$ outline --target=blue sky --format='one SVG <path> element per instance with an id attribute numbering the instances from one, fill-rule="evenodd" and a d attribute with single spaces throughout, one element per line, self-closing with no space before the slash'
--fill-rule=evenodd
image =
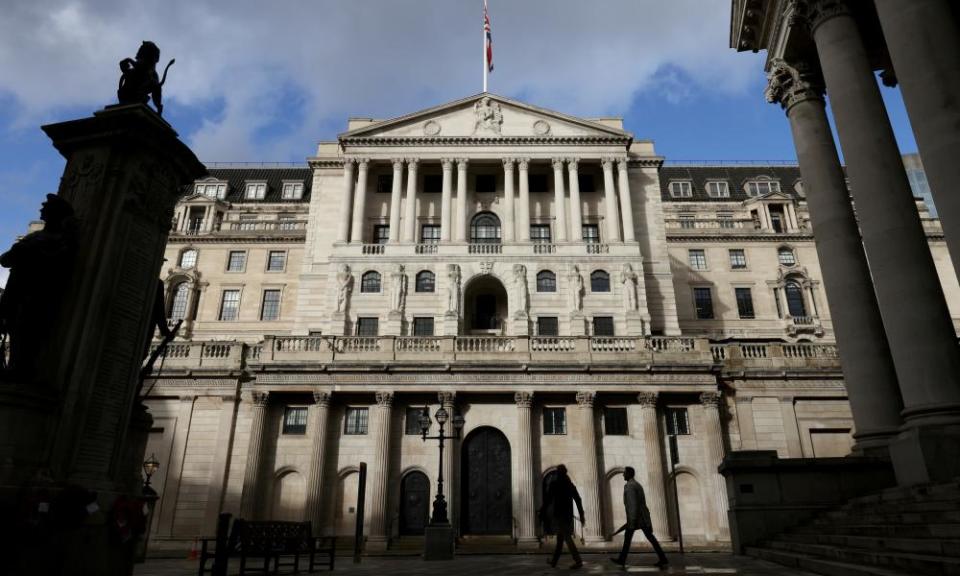
<path id="1" fill-rule="evenodd" d="M 345 128 L 346 116 L 391 117 L 480 92 L 482 64 L 481 0 L 233 0 L 229 2 L 190 0 L 12 0 L 0 22 L 0 249 L 7 248 L 37 215 L 44 193 L 55 192 L 64 163 L 40 129 L 41 124 L 81 117 L 114 101 L 119 59 L 133 55 L 142 39 L 152 39 L 162 48 L 162 63 L 175 56 L 165 91 L 165 116 L 203 161 L 304 161 L 319 140 L 330 139 Z M 586 116 L 624 116 L 626 128 L 638 138 L 654 140 L 659 153 L 671 160 L 795 160 L 788 123 L 780 108 L 764 102 L 763 55 L 738 54 L 728 48 L 729 0 L 489 0 L 496 68 L 490 79 L 490 91 L 570 114 Z M 882 89 L 903 152 L 917 150 L 898 91 Z M 7 274 L 0 268 L 0 286 Z"/>

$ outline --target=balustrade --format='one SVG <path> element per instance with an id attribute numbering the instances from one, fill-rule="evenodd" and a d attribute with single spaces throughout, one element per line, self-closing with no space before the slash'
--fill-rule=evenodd
<path id="1" fill-rule="evenodd" d="M 541 254 L 554 254 L 557 249 L 556 244 L 550 243 L 537 242 L 533 244 L 533 253 L 538 255 Z"/>
<path id="2" fill-rule="evenodd" d="M 396 339 L 395 346 L 396 353 L 439 353 L 441 350 L 442 337 L 433 337 L 416 336 L 412 337 L 400 337 Z"/>
<path id="3" fill-rule="evenodd" d="M 385 251 L 386 244 L 362 244 L 361 250 L 363 255 L 383 255 Z"/>
<path id="4" fill-rule="evenodd" d="M 591 243 L 586 243 L 585 246 L 587 254 L 595 255 L 596 254 L 605 254 L 609 253 L 609 244 Z"/>
<path id="5" fill-rule="evenodd" d="M 415 254 L 434 254 L 438 253 L 439 244 L 435 243 L 423 243 L 415 245 Z"/>
<path id="6" fill-rule="evenodd" d="M 494 353 L 515 352 L 515 339 L 511 337 L 475 337 L 465 336 L 456 338 L 456 352 L 461 353 Z"/>
<path id="7" fill-rule="evenodd" d="M 655 352 L 691 352 L 695 350 L 697 341 L 693 338 L 675 337 L 650 337 L 647 341 L 649 349 Z"/>
<path id="8" fill-rule="evenodd" d="M 590 346 L 591 352 L 616 353 L 621 353 L 634 352 L 638 349 L 637 344 L 637 338 L 633 337 L 592 337 L 590 340 Z"/>
<path id="9" fill-rule="evenodd" d="M 540 336 L 530 338 L 530 348 L 531 352 L 567 353 L 576 351 L 576 346 L 577 338 L 573 337 L 546 337 Z"/>
<path id="10" fill-rule="evenodd" d="M 468 252 L 471 254 L 502 254 L 502 245 L 497 243 L 476 243 L 468 245 Z"/>

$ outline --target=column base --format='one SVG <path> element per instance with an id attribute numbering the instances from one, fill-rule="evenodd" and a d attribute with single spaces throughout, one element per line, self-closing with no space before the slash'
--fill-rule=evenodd
<path id="1" fill-rule="evenodd" d="M 389 539 L 380 537 L 368 537 L 365 546 L 365 552 L 383 552 L 387 551 L 389 543 Z"/>
<path id="2" fill-rule="evenodd" d="M 602 545 L 606 544 L 607 540 L 603 536 L 595 535 L 588 535 L 584 537 L 584 541 L 586 546 L 591 546 Z"/>
<path id="3" fill-rule="evenodd" d="M 900 430 L 895 428 L 872 432 L 864 434 L 854 433 L 854 443 L 850 450 L 852 455 L 890 460 L 890 456 L 889 445 L 897 436 Z"/>
<path id="4" fill-rule="evenodd" d="M 424 550 L 423 557 L 425 561 L 433 561 L 452 560 L 454 557 L 455 545 L 454 533 L 452 525 L 448 524 L 431 524 L 425 528 L 424 537 Z"/>
<path id="5" fill-rule="evenodd" d="M 519 537 L 516 545 L 517 549 L 526 551 L 533 550 L 538 550 L 541 545 L 540 539 L 535 537 Z"/>
<path id="6" fill-rule="evenodd" d="M 889 443 L 889 452 L 894 468 L 898 485 L 903 486 L 934 482 L 948 481 L 960 476 L 960 423 L 945 424 L 915 425 L 904 428 L 897 437 Z"/>

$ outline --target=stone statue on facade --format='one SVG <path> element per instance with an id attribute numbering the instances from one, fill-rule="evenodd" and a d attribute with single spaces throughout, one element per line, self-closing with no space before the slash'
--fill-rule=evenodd
<path id="1" fill-rule="evenodd" d="M 499 103 L 491 101 L 490 97 L 484 97 L 475 104 L 474 108 L 476 119 L 474 134 L 484 130 L 491 131 L 499 135 L 501 131 L 503 120 L 502 112 Z"/>
<path id="2" fill-rule="evenodd" d="M 135 59 L 125 58 L 119 64 L 122 73 L 117 92 L 118 100 L 121 105 L 128 104 L 147 103 L 151 97 L 158 114 L 162 116 L 163 107 L 162 102 L 162 87 L 165 82 L 169 67 L 176 61 L 172 58 L 165 68 L 162 78 L 158 76 L 156 67 L 160 59 L 160 50 L 153 42 L 144 41 L 137 52 Z"/>
<path id="3" fill-rule="evenodd" d="M 460 312 L 460 288 L 461 276 L 459 264 L 449 264 L 447 274 L 448 278 L 447 289 L 447 314 L 455 316 L 459 316 Z"/>
<path id="4" fill-rule="evenodd" d="M 390 274 L 391 281 L 390 286 L 390 293 L 391 311 L 402 312 L 403 310 L 406 292 L 406 277 L 403 265 L 398 264 Z"/>
<path id="5" fill-rule="evenodd" d="M 517 300 L 516 315 L 520 317 L 526 317 L 528 310 L 528 306 L 529 296 L 527 282 L 527 272 L 525 266 L 521 264 L 516 264 L 513 268 L 516 294 Z"/>
<path id="6" fill-rule="evenodd" d="M 338 268 L 337 277 L 337 289 L 336 312 L 344 312 L 348 306 L 352 288 L 352 282 L 353 278 L 349 266 L 345 264 L 341 264 Z"/>
<path id="7" fill-rule="evenodd" d="M 637 287 L 638 277 L 631 264 L 625 263 L 622 268 L 621 273 L 621 280 L 623 292 L 623 304 L 626 312 L 631 312 L 638 310 Z"/>
<path id="8" fill-rule="evenodd" d="M 584 285 L 583 280 L 577 265 L 572 265 L 570 273 L 568 278 L 569 282 L 569 292 L 570 306 L 572 311 L 579 312 L 582 310 L 582 300 L 584 289 Z"/>

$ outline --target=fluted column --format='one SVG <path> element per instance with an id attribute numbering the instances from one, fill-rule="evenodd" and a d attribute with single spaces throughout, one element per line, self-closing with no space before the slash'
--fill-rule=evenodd
<path id="1" fill-rule="evenodd" d="M 183 474 L 183 468 L 192 421 L 196 397 L 195 395 L 189 394 L 180 396 L 180 403 L 177 415 L 172 445 L 168 462 L 167 470 L 161 472 L 165 477 L 163 497 L 158 503 L 159 507 L 157 514 L 159 518 L 158 528 L 163 536 L 172 536 L 179 490 Z"/>
<path id="2" fill-rule="evenodd" d="M 727 514 L 728 504 L 725 481 L 719 473 L 718 468 L 722 462 L 725 454 L 725 449 L 720 414 L 721 395 L 716 392 L 705 392 L 700 395 L 700 399 L 704 412 L 705 432 L 704 439 L 708 465 L 710 487 L 715 514 L 716 538 L 722 540 L 730 540 L 729 527 Z"/>
<path id="3" fill-rule="evenodd" d="M 457 499 L 459 495 L 459 484 L 456 479 L 455 475 L 458 450 L 458 439 L 452 439 L 445 447 L 443 463 L 444 496 L 448 505 L 448 518 L 452 526 L 457 527 Z M 438 397 L 439 404 L 448 412 L 450 420 L 449 429 L 445 429 L 445 434 L 450 435 L 454 433 L 452 426 L 452 420 L 456 413 L 456 392 L 439 392 Z"/>
<path id="4" fill-rule="evenodd" d="M 620 241 L 620 228 L 617 210 L 617 204 L 615 182 L 613 170 L 614 166 L 614 159 L 610 158 L 604 158 L 602 162 L 604 177 L 604 192 L 606 212 L 606 241 L 612 243 Z"/>
<path id="5" fill-rule="evenodd" d="M 342 243 L 348 242 L 351 222 L 351 213 L 353 201 L 353 197 L 355 173 L 354 160 L 347 157 L 344 161 L 343 186 L 343 195 L 341 199 L 340 215 L 338 227 L 337 242 Z"/>
<path id="6" fill-rule="evenodd" d="M 367 191 L 369 161 L 365 159 L 358 160 L 358 179 L 356 187 L 350 241 L 355 244 L 362 243 L 363 237 L 363 225 L 365 213 L 365 206 Z"/>
<path id="7" fill-rule="evenodd" d="M 505 184 L 504 189 L 505 193 L 504 198 L 504 224 L 502 234 L 504 242 L 513 242 L 515 237 L 514 195 L 514 166 L 515 160 L 511 158 L 507 158 L 503 160 L 504 170 L 504 178 Z"/>
<path id="8" fill-rule="evenodd" d="M 400 221 L 402 190 L 404 159 L 395 159 L 392 161 L 393 167 L 393 173 L 391 195 L 391 200 L 389 222 L 389 243 L 394 244 L 400 240 Z"/>
<path id="9" fill-rule="evenodd" d="M 564 159 L 555 159 L 552 161 L 554 172 L 554 200 L 555 220 L 556 224 L 554 238 L 558 242 L 564 242 L 568 239 L 567 232 L 566 211 L 565 206 L 566 200 L 565 196 L 563 167 L 564 163 Z"/>
<path id="10" fill-rule="evenodd" d="M 536 535 L 535 488 L 532 425 L 531 417 L 533 396 L 533 392 L 518 392 L 514 395 L 517 408 L 517 483 L 519 496 L 517 513 L 518 521 L 518 544 L 525 545 L 535 544 L 539 541 Z"/>
<path id="11" fill-rule="evenodd" d="M 452 185 L 453 159 L 442 159 L 442 188 L 441 211 L 441 242 L 445 243 L 449 242 L 452 236 L 451 231 Z"/>
<path id="12" fill-rule="evenodd" d="M 457 159 L 457 166 L 458 170 L 457 185 L 457 229 L 455 241 L 459 242 L 466 242 L 467 238 L 467 231 L 469 227 L 467 209 L 467 193 L 468 159 Z"/>
<path id="13" fill-rule="evenodd" d="M 583 240 L 582 223 L 582 208 L 580 194 L 578 166 L 578 159 L 569 159 L 567 164 L 568 170 L 570 194 L 570 239 L 575 242 L 579 242 Z"/>
<path id="14" fill-rule="evenodd" d="M 522 242 L 529 242 L 530 238 L 530 211 L 529 188 L 529 159 L 520 159 L 518 163 L 519 173 L 519 240 Z"/>
<path id="15" fill-rule="evenodd" d="M 314 535 L 318 535 L 325 524 L 323 516 L 323 496 L 325 491 L 329 491 L 329 487 L 324 484 L 324 472 L 326 464 L 326 450 L 329 409 L 332 395 L 325 391 L 317 391 L 313 394 L 315 403 L 311 411 L 311 417 L 310 428 L 313 434 L 311 452 L 311 458 L 307 486 L 306 517 L 312 524 Z"/>
<path id="16" fill-rule="evenodd" d="M 597 443 L 596 432 L 596 419 L 594 407 L 595 394 L 591 392 L 578 392 L 576 397 L 579 407 L 581 426 L 581 435 L 584 464 L 582 473 L 577 475 L 582 487 L 581 495 L 583 502 L 586 522 L 583 532 L 585 540 L 589 543 L 603 542 L 604 538 L 602 533 L 600 504 L 601 505 L 598 461 L 597 454 L 601 448 Z"/>
<path id="17" fill-rule="evenodd" d="M 619 184 L 619 194 L 621 213 L 623 225 L 623 238 L 625 242 L 631 242 L 635 241 L 635 234 L 631 193 L 629 181 L 628 162 L 628 158 L 621 158 L 617 160 Z"/>
<path id="18" fill-rule="evenodd" d="M 659 420 L 657 410 L 657 393 L 643 392 L 638 394 L 638 399 L 641 409 L 641 419 L 645 457 L 644 466 L 646 473 L 646 482 L 644 482 L 647 504 L 650 511 L 654 533 L 660 539 L 672 539 L 669 528 L 668 514 L 666 504 L 663 444 L 660 432 Z"/>
<path id="19" fill-rule="evenodd" d="M 392 392 L 377 392 L 372 423 L 372 432 L 374 444 L 374 455 L 370 477 L 371 481 L 370 531 L 368 543 L 371 550 L 385 550 L 388 544 L 390 519 L 388 504 L 389 497 L 390 467 L 389 469 L 392 404 L 394 396 Z"/>
<path id="20" fill-rule="evenodd" d="M 256 519 L 259 515 L 258 505 L 261 488 L 260 481 L 262 466 L 263 439 L 267 422 L 266 418 L 269 399 L 269 392 L 258 392 L 251 393 L 252 409 L 252 419 L 250 437 L 247 452 L 242 497 L 242 518 L 249 520 Z"/>
<path id="21" fill-rule="evenodd" d="M 403 226 L 403 242 L 417 242 L 416 234 L 417 194 L 418 180 L 417 176 L 419 159 L 407 159 L 407 186 L 405 212 Z"/>

